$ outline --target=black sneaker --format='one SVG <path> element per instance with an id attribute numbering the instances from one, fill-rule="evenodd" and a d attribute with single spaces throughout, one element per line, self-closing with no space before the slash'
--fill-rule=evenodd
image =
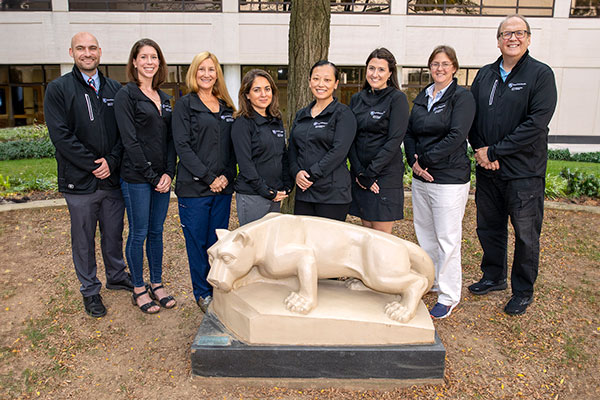
<path id="1" fill-rule="evenodd" d="M 482 295 L 486 294 L 491 291 L 503 290 L 507 289 L 507 284 L 506 280 L 496 281 L 491 280 L 482 278 L 480 281 L 468 286 L 468 290 L 472 293 L 476 295 Z"/>
<path id="2" fill-rule="evenodd" d="M 83 301 L 85 308 L 86 313 L 91 316 L 95 318 L 101 317 L 106 315 L 107 311 L 102 301 L 100 294 L 97 294 L 89 296 L 83 296 Z"/>
<path id="3" fill-rule="evenodd" d="M 120 281 L 112 282 L 107 282 L 105 286 L 106 286 L 107 289 L 114 290 L 124 290 L 128 291 L 133 292 L 133 285 L 131 281 L 131 277 L 128 273 L 126 278 Z"/>
<path id="4" fill-rule="evenodd" d="M 509 301 L 506 305 L 504 309 L 505 313 L 512 315 L 519 315 L 525 313 L 526 310 L 529 304 L 533 303 L 533 296 L 519 296 L 513 295 Z"/>

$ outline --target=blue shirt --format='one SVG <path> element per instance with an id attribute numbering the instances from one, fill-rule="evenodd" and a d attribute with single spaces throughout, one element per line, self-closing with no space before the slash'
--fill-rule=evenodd
<path id="1" fill-rule="evenodd" d="M 511 72 L 506 72 L 503 67 L 503 60 L 502 60 L 499 65 L 500 74 L 503 81 L 504 83 L 506 80 L 506 79 L 510 73 Z"/>
<path id="2" fill-rule="evenodd" d="M 426 88 L 426 92 L 428 99 L 428 103 L 427 107 L 428 111 L 430 111 L 433 105 L 441 99 L 445 92 L 452 83 L 452 80 L 447 86 L 442 89 L 436 94 L 435 98 L 433 98 L 433 93 L 435 84 L 430 86 Z"/>
<path id="3" fill-rule="evenodd" d="M 96 88 L 96 92 L 98 93 L 100 88 L 100 83 L 99 76 L 97 68 L 95 73 L 91 78 L 93 81 L 94 87 Z M 89 76 L 82 72 L 81 73 L 83 78 L 86 83 L 87 83 L 90 78 Z"/>

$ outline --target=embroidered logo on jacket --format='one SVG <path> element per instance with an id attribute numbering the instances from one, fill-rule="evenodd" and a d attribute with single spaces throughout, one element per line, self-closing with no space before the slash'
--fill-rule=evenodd
<path id="1" fill-rule="evenodd" d="M 232 115 L 221 115 L 221 119 L 225 121 L 226 122 L 230 123 L 234 122 L 234 117 L 233 119 Z"/>
<path id="2" fill-rule="evenodd" d="M 512 82 L 508 84 L 509 89 L 512 91 L 519 91 L 523 89 L 527 84 L 526 82 L 514 83 L 513 84 Z"/>
<path id="3" fill-rule="evenodd" d="M 114 102 L 114 98 L 102 98 L 103 103 L 104 103 L 109 107 L 113 106 Z"/>
<path id="4" fill-rule="evenodd" d="M 382 118 L 385 115 L 386 111 L 370 111 L 370 116 L 371 114 L 372 119 L 378 120 Z"/>
<path id="5" fill-rule="evenodd" d="M 437 105 L 433 107 L 432 112 L 435 114 L 440 113 L 445 109 L 446 105 L 447 104 L 440 104 L 442 105 Z"/>
<path id="6" fill-rule="evenodd" d="M 162 109 L 167 112 L 172 112 L 172 108 L 170 104 L 168 103 L 166 104 L 162 104 Z"/>
<path id="7" fill-rule="evenodd" d="M 317 129 L 321 129 L 327 127 L 328 123 L 329 122 L 321 122 L 315 121 L 313 124 L 314 128 Z"/>
<path id="8" fill-rule="evenodd" d="M 280 138 L 284 137 L 285 132 L 282 130 L 273 129 L 272 132 L 276 137 Z"/>

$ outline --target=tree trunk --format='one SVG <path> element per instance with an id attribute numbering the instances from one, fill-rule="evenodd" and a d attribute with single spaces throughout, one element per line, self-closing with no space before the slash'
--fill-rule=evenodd
<path id="1" fill-rule="evenodd" d="M 289 26 L 287 107 L 288 115 L 286 122 L 288 137 L 291 130 L 293 120 L 297 111 L 308 104 L 313 99 L 309 87 L 309 74 L 311 66 L 319 60 L 327 59 L 330 40 L 330 21 L 331 7 L 330 0 L 292 0 L 291 12 Z M 294 192 L 282 203 L 282 212 L 293 213 Z"/>

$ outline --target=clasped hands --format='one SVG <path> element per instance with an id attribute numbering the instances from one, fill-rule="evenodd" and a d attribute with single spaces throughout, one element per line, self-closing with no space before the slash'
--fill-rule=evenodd
<path id="1" fill-rule="evenodd" d="M 488 146 L 473 150 L 475 151 L 474 156 L 477 164 L 483 168 L 490 170 L 497 170 L 500 168 L 498 160 L 494 161 L 490 161 L 488 157 Z"/>
<path id="2" fill-rule="evenodd" d="M 210 190 L 215 193 L 218 193 L 225 189 L 229 183 L 227 178 L 223 175 L 219 175 L 221 176 L 216 177 L 212 183 L 210 185 Z"/>

